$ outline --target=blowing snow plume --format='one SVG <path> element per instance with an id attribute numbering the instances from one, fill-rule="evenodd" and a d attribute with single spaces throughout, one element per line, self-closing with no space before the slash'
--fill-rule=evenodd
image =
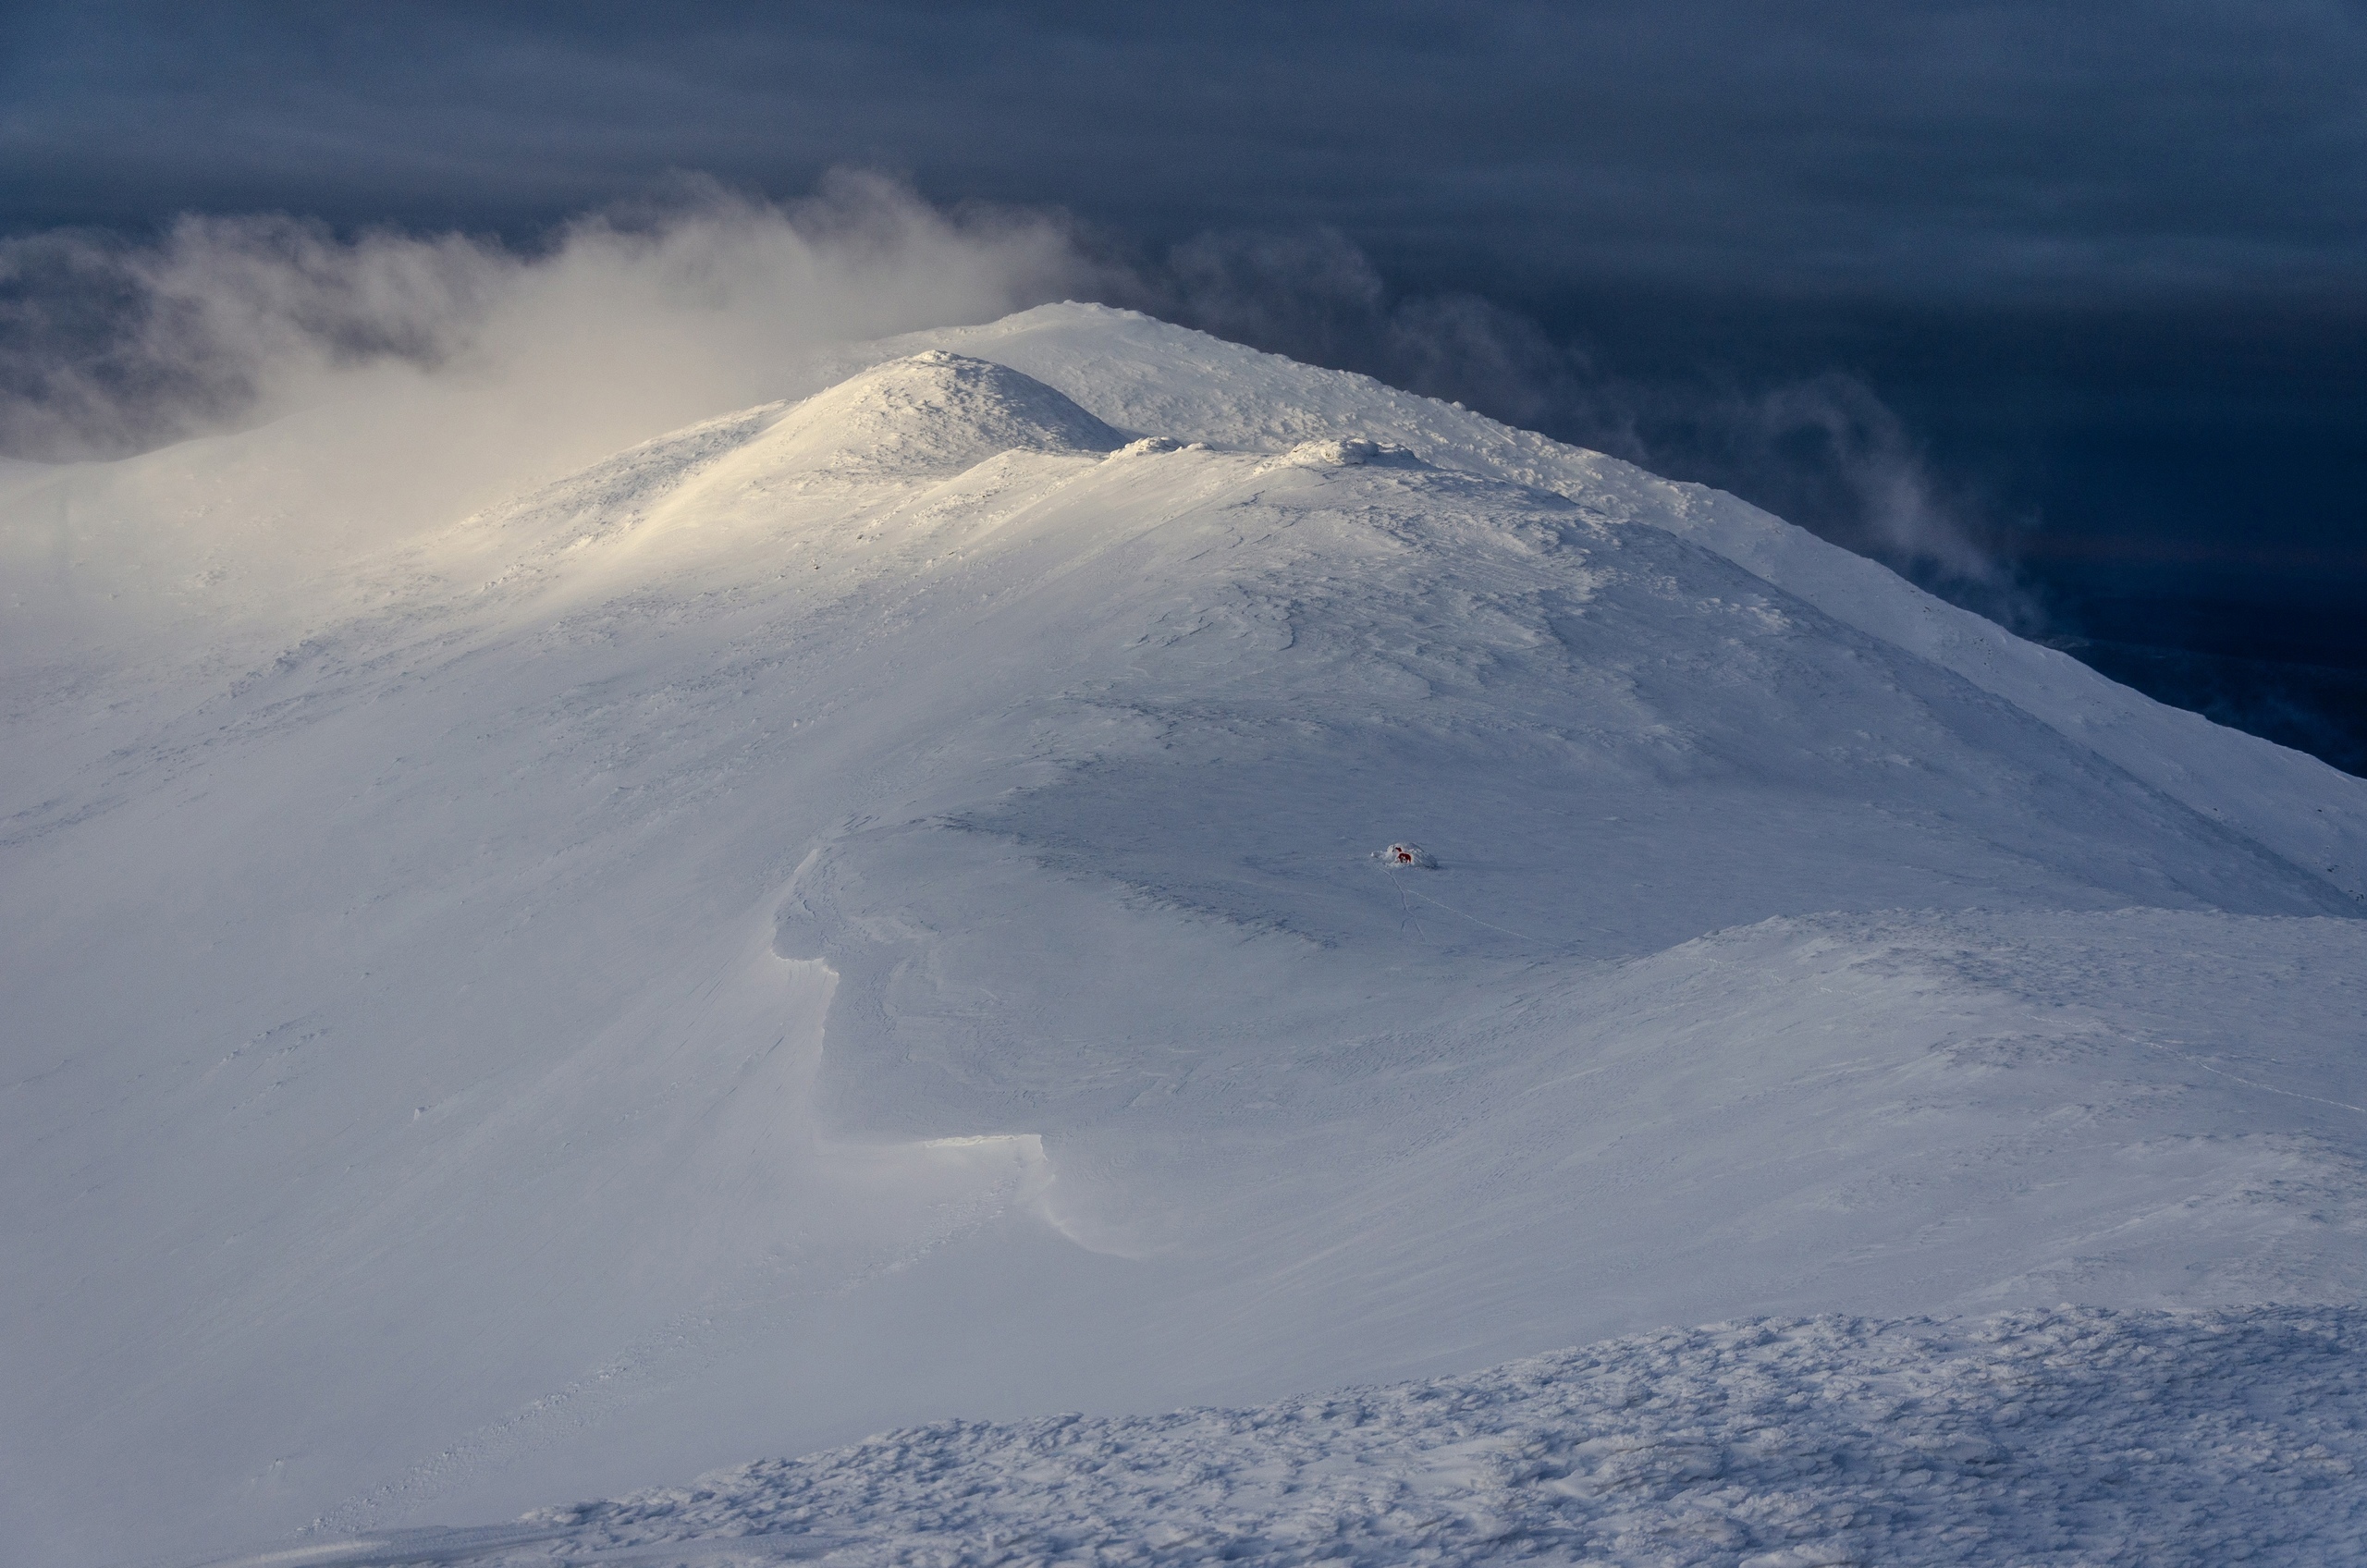
<path id="1" fill-rule="evenodd" d="M 1935 473 L 1912 433 L 1870 386 L 1837 372 L 1755 389 L 1618 374 L 1515 311 L 1470 294 L 1401 294 L 1358 246 L 1336 232 L 1203 234 L 1154 259 L 1123 260 L 1056 213 L 970 205 L 940 209 L 880 176 L 840 172 L 806 201 L 779 205 L 688 177 L 664 198 L 583 215 L 529 251 L 467 236 L 370 231 L 350 239 L 288 216 L 188 216 L 151 246 L 63 232 L 0 243 L 0 455 L 53 461 L 113 458 L 275 420 L 294 422 L 264 504 L 370 541 L 456 515 L 689 421 L 814 388 L 786 383 L 785 367 L 814 347 L 987 319 L 1064 296 L 1106 299 L 1301 361 L 1354 370 L 1612 454 L 1731 488 L 1954 598 L 2014 623 L 2029 619 L 2015 586 L 2007 536 Z"/>
<path id="2" fill-rule="evenodd" d="M 813 346 L 997 316 L 1074 289 L 1089 271 L 1055 217 L 984 208 L 939 209 L 878 177 L 836 174 L 813 199 L 784 205 L 735 195 L 706 180 L 687 179 L 665 200 L 581 216 L 532 252 L 472 237 L 375 231 L 343 239 L 320 224 L 285 216 L 185 216 L 157 243 L 141 247 L 68 232 L 9 241 L 0 257 L 0 454 L 53 461 L 121 457 L 173 442 L 293 418 L 308 449 L 333 448 L 346 480 L 336 496 L 291 498 L 349 506 L 371 495 L 379 512 L 467 507 L 699 417 L 777 397 L 783 363 Z"/>

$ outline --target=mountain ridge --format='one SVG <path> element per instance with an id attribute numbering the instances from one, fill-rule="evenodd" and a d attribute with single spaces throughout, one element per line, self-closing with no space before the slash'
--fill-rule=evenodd
<path id="1" fill-rule="evenodd" d="M 2367 1210 L 2356 1048 L 2367 944 L 2354 863 L 2367 785 L 2143 700 L 1746 507 L 1404 395 L 1099 308 L 1065 306 L 859 349 L 796 370 L 804 395 L 710 421 L 345 564 L 224 644 L 173 640 L 13 700 L 5 935 L 12 1040 L 0 1216 L 25 1268 L 6 1298 L 10 1449 L 43 1500 L 10 1526 L 60 1562 L 254 1537 L 321 1517 L 345 1530 L 520 1506 L 937 1416 L 1259 1400 L 1338 1382 L 1429 1376 L 1602 1336 L 1729 1315 L 2355 1301 Z"/>

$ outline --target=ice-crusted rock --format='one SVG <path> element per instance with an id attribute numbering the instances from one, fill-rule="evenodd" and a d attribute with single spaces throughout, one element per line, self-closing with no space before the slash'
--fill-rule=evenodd
<path id="1" fill-rule="evenodd" d="M 1301 443 L 1292 448 L 1282 459 L 1285 464 L 1313 468 L 1340 468 L 1373 465 L 1394 467 L 1425 467 L 1416 453 L 1406 447 L 1359 437 L 1323 437 Z"/>

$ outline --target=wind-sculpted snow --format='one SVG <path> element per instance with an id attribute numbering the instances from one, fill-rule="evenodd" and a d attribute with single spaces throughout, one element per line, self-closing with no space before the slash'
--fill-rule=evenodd
<path id="1" fill-rule="evenodd" d="M 2367 906 L 2367 786 L 2299 752 L 2235 737 L 2198 716 L 2155 703 L 2055 651 L 2016 638 L 1989 621 L 1916 589 L 1876 563 L 1829 544 L 1727 493 L 1661 478 L 1633 466 L 1352 374 L 1320 371 L 1124 312 L 1070 305 L 1041 308 L 990 325 L 926 336 L 1049 378 L 1120 424 L 1245 449 L 1275 449 L 1299 441 L 1350 438 L 1397 444 L 1435 462 L 1565 494 L 1618 519 L 1645 521 L 1706 545 L 1838 620 L 1913 653 L 2006 700 L 2156 788 L 2240 829 Z"/>
<path id="2" fill-rule="evenodd" d="M 1661 1331 L 1441 1379 L 1154 1416 L 935 1422 L 798 1460 L 766 1461 L 609 1501 L 537 1510 L 508 1532 L 399 1537 L 301 1555 L 287 1568 L 433 1562 L 501 1568 L 558 1563 L 824 1563 L 835 1568 L 982 1568 L 1000 1564 L 1584 1562 L 1654 1568 L 1787 1568 L 1860 1563 L 1933 1568 L 2349 1564 L 2367 1554 L 2366 1317 L 2356 1308 L 2120 1314 L 2059 1307 L 1967 1322 L 1818 1317 Z"/>
<path id="3" fill-rule="evenodd" d="M 318 569 L 245 561 L 237 440 L 10 484 L 5 560 L 44 562 L 7 679 L 1 820 L 0 1409 L 14 1545 L 58 1565 L 506 1511 L 941 1417 L 1137 1411 L 1440 1374 L 1675 1322 L 1835 1312 L 1893 1317 L 2024 1307 L 2356 1304 L 2367 1289 L 2367 935 L 2357 873 L 2367 786 L 2260 741 L 2165 711 L 1734 503 L 1430 403 L 1124 315 L 1073 306 L 784 368 L 783 399 L 656 439 L 531 494 Z"/>

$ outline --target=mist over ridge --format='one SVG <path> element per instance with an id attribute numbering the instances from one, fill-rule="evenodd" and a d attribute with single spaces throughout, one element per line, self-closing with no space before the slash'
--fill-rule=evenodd
<path id="1" fill-rule="evenodd" d="M 423 438 L 442 443 L 458 472 L 491 456 L 448 450 L 497 437 L 511 467 L 464 490 L 522 484 L 645 435 L 778 395 L 778 367 L 801 349 L 994 316 L 1059 297 L 1102 299 L 1307 361 L 1350 368 L 1687 478 L 1699 468 L 1848 545 L 2027 625 L 2004 537 L 1944 489 L 1900 419 L 1863 383 L 1839 372 L 1757 389 L 1646 384 L 1609 374 L 1521 315 L 1474 295 L 1396 296 L 1365 253 L 1337 232 L 1205 234 L 1148 260 L 1056 212 L 928 205 L 907 187 L 871 175 L 840 173 L 817 198 L 783 205 L 687 178 L 658 197 L 570 220 L 528 251 L 488 239 L 369 229 L 349 237 L 289 216 L 186 217 L 149 246 L 64 234 L 0 241 L 0 284 L 12 294 L 0 347 L 0 456 L 56 461 L 109 457 L 293 415 L 348 410 L 361 443 L 394 449 Z"/>
<path id="2" fill-rule="evenodd" d="M 2360 79 L 2367 31 L 2355 8 L 2311 2 L 1892 6 L 1833 0 L 1776 11 L 1719 0 L 1698 6 L 1312 6 L 1283 30 L 1254 7 L 782 6 L 697 0 L 659 16 L 610 6 L 502 11 L 415 0 L 361 15 L 227 3 L 196 14 L 149 4 L 13 16 L 0 25 L 0 75 L 16 110 L 0 130 L 0 235 L 45 240 L 0 261 L 0 339 L 44 342 L 33 376 L 6 350 L 6 393 L 50 386 L 71 430 L 88 401 L 57 375 L 138 315 L 138 281 L 77 271 L 64 229 L 136 249 L 186 214 L 294 213 L 335 230 L 481 235 L 536 255 L 579 214 L 636 204 L 686 169 L 792 206 L 834 167 L 883 167 L 931 200 L 1059 218 L 1098 277 L 1056 292 L 1111 300 L 1316 362 L 1344 365 L 1745 495 L 2025 630 L 2089 650 L 2153 692 L 2367 767 L 2366 645 L 2354 607 L 2367 589 L 2361 225 L 2352 191 L 2367 161 Z M 198 402 L 237 400 L 233 361 L 181 388 Z"/>
<path id="3" fill-rule="evenodd" d="M 992 316 L 1055 298 L 1102 299 L 1308 361 L 1350 368 L 1670 473 L 1725 486 L 2007 625 L 2095 656 L 2145 690 L 2360 769 L 2367 762 L 2367 701 L 2341 668 L 2367 657 L 2304 606 L 2283 622 L 2304 638 L 2289 650 L 2263 643 L 2235 612 L 2199 608 L 2134 623 L 2083 576 L 2096 554 L 2012 503 L 2013 475 L 1959 472 L 1864 377 L 1838 366 L 1784 379 L 1762 355 L 1755 368 L 1637 374 L 1520 311 L 1469 291 L 1405 292 L 1341 232 L 1210 231 L 1156 251 L 1056 209 L 932 204 L 898 180 L 841 171 L 810 199 L 784 203 L 689 176 L 564 223 L 523 249 L 489 237 L 372 228 L 347 233 L 289 216 L 186 216 L 152 242 L 69 231 L 0 240 L 0 457 L 56 461 L 107 457 L 281 418 L 304 418 L 350 485 L 296 504 L 389 517 L 469 509 L 654 432 L 779 395 L 779 366 L 817 345 Z M 1672 325 L 1693 307 L 1664 300 Z"/>

